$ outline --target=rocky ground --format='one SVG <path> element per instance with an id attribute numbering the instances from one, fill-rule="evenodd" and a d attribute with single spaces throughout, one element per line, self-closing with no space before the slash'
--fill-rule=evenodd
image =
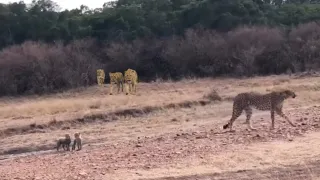
<path id="1" fill-rule="evenodd" d="M 277 157 L 273 153 L 274 149 L 265 149 L 264 154 L 260 154 L 256 158 L 253 154 L 255 149 L 249 149 L 255 146 L 260 150 L 265 148 L 266 144 L 278 141 L 284 143 L 295 143 L 295 138 L 304 138 L 305 134 L 318 132 L 319 124 L 319 120 L 320 106 L 307 107 L 302 115 L 293 110 L 290 111 L 291 117 L 302 117 L 294 119 L 298 127 L 291 127 L 284 121 L 280 121 L 276 130 L 272 131 L 268 130 L 269 124 L 268 113 L 263 112 L 254 117 L 260 118 L 259 122 L 254 125 L 259 129 L 256 131 L 246 131 L 244 125 L 240 123 L 236 126 L 237 132 L 233 133 L 222 131 L 220 127 L 196 126 L 192 129 L 181 131 L 174 133 L 170 132 L 159 135 L 154 135 L 139 137 L 135 140 L 121 141 L 113 144 L 87 145 L 80 151 L 66 152 L 46 151 L 48 152 L 24 156 L 14 156 L 0 161 L 0 178 L 9 180 L 14 179 L 39 179 L 43 180 L 64 179 L 139 179 L 147 178 L 172 179 L 275 179 L 312 179 L 312 176 L 319 175 L 318 161 L 304 159 L 305 165 L 298 165 L 299 156 L 289 155 L 293 162 L 284 167 L 286 160 L 281 162 L 266 161 L 263 157 L 270 158 L 268 155 Z M 175 174 L 182 174 L 188 170 L 199 175 L 182 176 L 179 178 L 169 177 Z M 247 168 L 238 170 L 237 164 L 243 161 L 251 161 L 250 158 L 253 158 L 251 163 L 249 162 Z M 210 175 L 210 168 L 216 173 Z M 271 166 L 283 165 L 280 167 L 273 167 Z M 242 154 L 238 151 L 246 152 Z M 306 140 L 298 140 L 303 142 Z"/>

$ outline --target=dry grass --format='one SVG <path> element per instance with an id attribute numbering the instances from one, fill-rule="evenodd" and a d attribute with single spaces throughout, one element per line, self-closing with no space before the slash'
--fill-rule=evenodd
<path id="1" fill-rule="evenodd" d="M 126 96 L 122 94 L 112 96 L 108 95 L 108 87 L 93 87 L 83 90 L 75 90 L 53 95 L 40 97 L 14 98 L 4 98 L 0 99 L 0 119 L 28 119 L 40 116 L 56 115 L 72 113 L 82 113 L 96 110 L 111 111 L 117 109 L 124 109 L 133 107 L 148 106 L 192 100 L 198 99 L 206 93 L 211 92 L 213 86 L 217 93 L 224 97 L 228 96 L 233 96 L 237 93 L 250 90 L 266 92 L 276 87 L 287 87 L 300 92 L 308 91 L 315 92 L 320 91 L 320 83 L 317 83 L 320 78 L 296 79 L 290 79 L 284 75 L 279 77 L 260 77 L 247 80 L 247 79 L 240 80 L 236 79 L 224 79 L 212 80 L 208 79 L 200 80 L 186 80 L 175 83 L 149 83 L 151 84 L 141 83 L 138 86 L 138 94 L 135 96 Z"/>

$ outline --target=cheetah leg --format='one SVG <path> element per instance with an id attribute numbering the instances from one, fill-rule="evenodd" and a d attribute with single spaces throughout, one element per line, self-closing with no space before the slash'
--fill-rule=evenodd
<path id="1" fill-rule="evenodd" d="M 126 95 L 130 94 L 128 93 L 130 92 L 128 92 L 130 88 L 128 83 L 125 83 L 124 85 L 125 87 Z"/>
<path id="2" fill-rule="evenodd" d="M 100 82 L 102 86 L 104 83 L 104 78 L 103 77 L 99 80 L 102 82 Z"/>
<path id="3" fill-rule="evenodd" d="M 78 141 L 77 149 L 78 147 L 77 151 L 81 150 L 82 149 L 82 145 L 81 141 Z"/>
<path id="4" fill-rule="evenodd" d="M 294 127 L 296 127 L 296 125 L 292 122 L 290 120 L 282 111 L 282 109 L 276 109 L 276 113 L 282 117 L 282 118 L 286 119 L 289 124 Z"/>
<path id="5" fill-rule="evenodd" d="M 123 82 L 121 82 L 121 83 L 122 93 L 123 91 Z"/>
<path id="6" fill-rule="evenodd" d="M 97 77 L 97 82 L 99 86 L 100 84 L 100 77 Z"/>
<path id="7" fill-rule="evenodd" d="M 274 110 L 271 110 L 271 126 L 270 128 L 272 131 L 275 127 L 275 121 Z"/>
<path id="8" fill-rule="evenodd" d="M 241 115 L 243 110 L 239 110 L 233 109 L 232 117 L 231 118 L 228 123 L 229 124 L 224 125 L 223 128 L 224 129 L 228 128 L 228 127 L 230 128 L 230 132 L 234 132 L 233 127 L 232 127 L 235 120 Z"/>
<path id="9" fill-rule="evenodd" d="M 110 95 L 114 94 L 112 93 L 113 91 L 113 85 L 111 81 L 110 84 Z"/>
<path id="10" fill-rule="evenodd" d="M 133 88 L 133 83 L 130 83 L 129 89 L 129 93 L 130 91 L 132 94 Z"/>
<path id="11" fill-rule="evenodd" d="M 98 84 L 99 86 L 103 85 L 104 81 L 103 77 L 99 77 L 98 80 Z"/>
<path id="12" fill-rule="evenodd" d="M 136 83 L 134 83 L 132 84 L 134 92 L 136 95 Z"/>
<path id="13" fill-rule="evenodd" d="M 120 92 L 120 83 L 117 83 L 118 95 Z"/>
<path id="14" fill-rule="evenodd" d="M 248 127 L 246 128 L 249 130 L 256 130 L 256 128 L 253 128 L 252 125 L 251 116 L 252 118 L 252 108 L 248 107 L 246 109 L 245 107 L 246 119 L 246 123 Z"/>
<path id="15" fill-rule="evenodd" d="M 136 93 L 137 85 L 137 81 L 135 84 L 135 91 Z"/>

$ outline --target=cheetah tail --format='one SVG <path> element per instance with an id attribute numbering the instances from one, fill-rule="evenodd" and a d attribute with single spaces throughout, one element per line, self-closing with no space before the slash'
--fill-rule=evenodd
<path id="1" fill-rule="evenodd" d="M 227 129 L 229 127 L 229 123 L 228 123 L 224 125 L 223 124 L 223 129 Z"/>

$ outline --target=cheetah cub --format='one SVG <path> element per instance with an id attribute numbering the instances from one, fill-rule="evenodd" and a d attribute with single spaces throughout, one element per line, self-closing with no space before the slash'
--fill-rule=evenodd
<path id="1" fill-rule="evenodd" d="M 59 138 L 57 141 L 57 151 L 59 151 L 60 146 L 62 146 L 64 150 L 70 151 L 70 149 L 71 139 L 69 134 L 65 134 L 65 137 L 63 138 Z"/>
<path id="2" fill-rule="evenodd" d="M 75 138 L 73 143 L 72 150 L 75 150 L 76 144 L 77 146 L 77 151 L 81 150 L 82 148 L 82 143 L 81 134 L 79 133 L 75 133 L 74 135 L 74 139 Z"/>

